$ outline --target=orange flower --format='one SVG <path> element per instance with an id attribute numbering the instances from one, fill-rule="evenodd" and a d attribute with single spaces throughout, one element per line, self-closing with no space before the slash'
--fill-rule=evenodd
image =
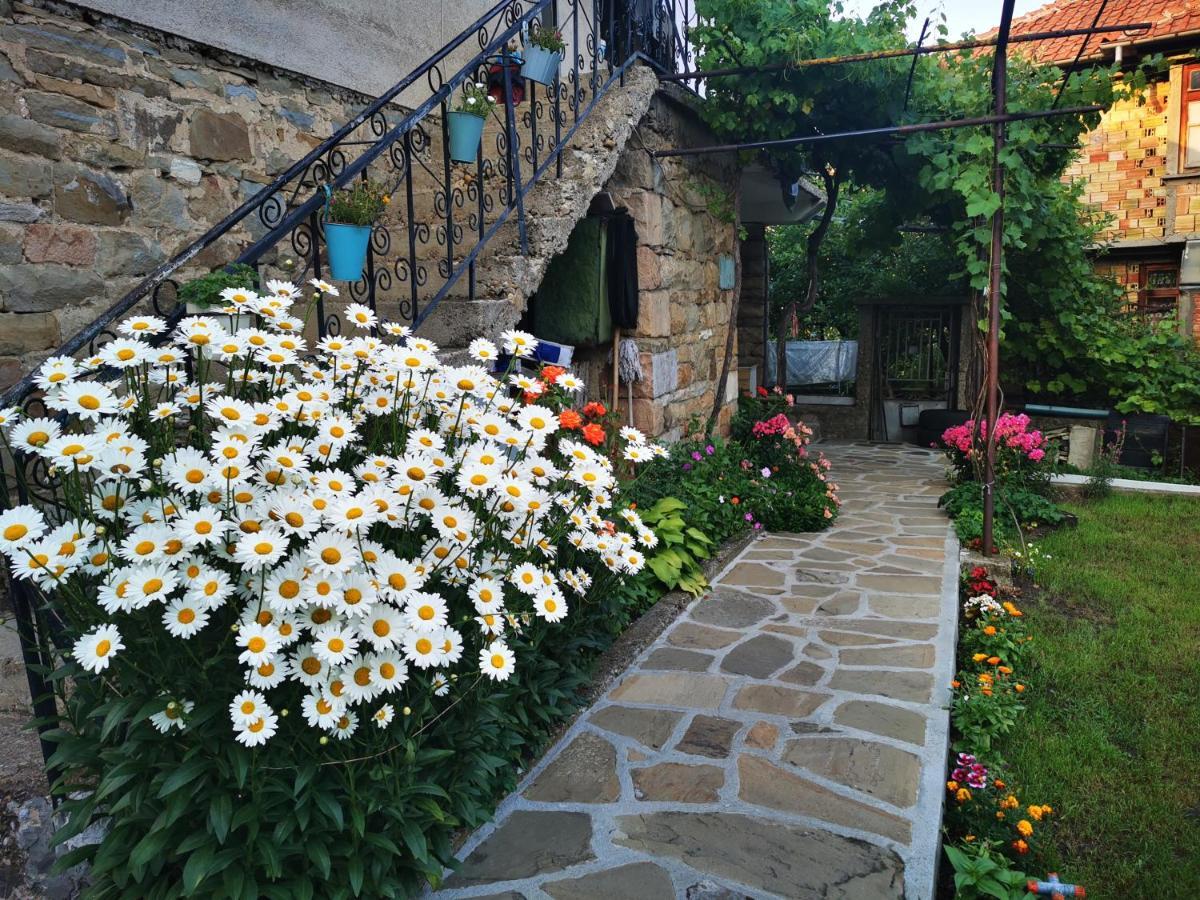
<path id="1" fill-rule="evenodd" d="M 735 496 L 730 499 L 731 504 L 736 506 L 740 504 L 740 499 L 736 496 Z"/>
<path id="2" fill-rule="evenodd" d="M 605 439 L 605 432 L 602 426 L 596 423 L 590 423 L 582 427 L 582 434 L 585 440 L 590 444 L 597 446 L 603 443 Z"/>
<path id="3" fill-rule="evenodd" d="M 965 788 L 960 788 L 955 795 L 957 802 L 964 803 L 972 799 L 971 792 Z"/>
<path id="4" fill-rule="evenodd" d="M 1019 839 L 1014 841 L 1012 845 L 1017 852 L 1022 855 L 1028 853 L 1029 847 L 1026 841 Z"/>
<path id="5" fill-rule="evenodd" d="M 532 405 L 538 403 L 543 393 L 528 391 L 523 394 L 523 400 L 526 405 Z"/>
<path id="6" fill-rule="evenodd" d="M 1053 808 L 1049 805 L 1044 804 L 1041 808 L 1043 815 L 1050 815 L 1054 813 Z"/>
<path id="7" fill-rule="evenodd" d="M 957 782 L 953 780 L 946 782 L 947 790 L 951 792 L 955 792 L 958 790 L 959 786 Z"/>
<path id="8" fill-rule="evenodd" d="M 957 689 L 961 687 L 961 683 L 957 680 L 952 680 L 950 685 L 953 689 Z"/>
<path id="9" fill-rule="evenodd" d="M 1017 617 L 1023 616 L 1023 612 L 1010 601 L 1003 602 L 1003 607 L 1010 616 Z"/>
<path id="10" fill-rule="evenodd" d="M 1012 674 L 1013 670 L 1011 667 L 1005 666 L 999 666 L 997 671 L 1004 675 L 1008 675 Z"/>
<path id="11" fill-rule="evenodd" d="M 582 424 L 583 420 L 581 415 L 576 410 L 568 409 L 559 414 L 559 423 L 562 428 L 571 430 L 578 429 Z"/>
<path id="12" fill-rule="evenodd" d="M 999 779 L 997 779 L 993 782 L 995 787 L 999 790 L 1003 790 L 1006 786 L 1005 782 Z"/>
<path id="13" fill-rule="evenodd" d="M 997 811 L 995 815 L 997 820 L 1005 820 L 1005 813 L 1002 811 Z"/>
<path id="14" fill-rule="evenodd" d="M 1001 661 L 1000 657 L 996 656 L 992 656 L 987 659 L 988 664 L 995 666 L 998 665 Z"/>
<path id="15" fill-rule="evenodd" d="M 986 654 L 982 653 L 977 653 L 972 656 L 973 661 L 977 663 L 983 661 L 987 658 Z"/>
<path id="16" fill-rule="evenodd" d="M 976 841 L 976 836 L 973 834 L 968 834 L 963 837 L 964 842 L 970 843 Z"/>
<path id="17" fill-rule="evenodd" d="M 1032 836 L 1034 830 L 1032 825 L 1028 820 L 1022 819 L 1017 823 L 1016 828 L 1018 832 L 1022 837 L 1027 838 Z"/>
<path id="18" fill-rule="evenodd" d="M 1043 819 L 1043 811 L 1041 806 L 1032 805 L 1027 808 L 1027 812 L 1032 819 L 1039 822 Z"/>
<path id="19" fill-rule="evenodd" d="M 1018 683 L 1013 685 L 1017 693 L 1023 693 L 1027 687 L 1024 684 Z"/>
<path id="20" fill-rule="evenodd" d="M 986 697 L 991 697 L 993 694 L 993 690 L 989 687 L 985 687 L 981 689 L 981 694 Z"/>
<path id="21" fill-rule="evenodd" d="M 1004 798 L 1000 804 L 1002 808 L 1009 809 L 1015 809 L 1019 807 L 1019 802 L 1015 795 L 1010 794 Z"/>
<path id="22" fill-rule="evenodd" d="M 567 370 L 565 368 L 553 365 L 544 366 L 540 374 L 541 379 L 548 385 L 553 384 L 560 375 L 565 374 Z"/>
<path id="23" fill-rule="evenodd" d="M 988 625 L 983 629 L 983 633 L 988 636 L 994 636 L 997 632 L 996 626 Z"/>
<path id="24" fill-rule="evenodd" d="M 584 415 L 593 418 L 602 417 L 607 414 L 607 410 L 603 403 L 593 401 L 585 405 L 583 409 Z"/>

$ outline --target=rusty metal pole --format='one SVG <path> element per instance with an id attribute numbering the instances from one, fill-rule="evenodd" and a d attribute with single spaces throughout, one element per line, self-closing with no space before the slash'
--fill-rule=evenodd
<path id="1" fill-rule="evenodd" d="M 1001 290 L 1003 271 L 1004 170 L 1001 158 L 1005 146 L 1006 124 L 999 120 L 993 127 L 994 154 L 993 169 L 993 188 L 999 203 L 992 217 L 991 254 L 988 293 L 988 326 L 986 360 L 986 420 L 984 485 L 983 554 L 990 557 L 993 549 L 995 501 L 996 424 L 999 416 L 999 336 L 1001 320 Z M 1007 110 L 1007 50 L 1015 0 L 1004 0 L 995 53 L 992 84 L 995 116 L 1003 117 Z"/>

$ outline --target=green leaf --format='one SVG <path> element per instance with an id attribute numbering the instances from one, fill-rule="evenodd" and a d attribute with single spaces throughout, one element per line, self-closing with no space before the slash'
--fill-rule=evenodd
<path id="1" fill-rule="evenodd" d="M 233 802 L 229 794 L 221 793 L 213 797 L 209 809 L 209 827 L 219 844 L 224 844 L 225 840 L 228 835 L 233 811 Z"/>

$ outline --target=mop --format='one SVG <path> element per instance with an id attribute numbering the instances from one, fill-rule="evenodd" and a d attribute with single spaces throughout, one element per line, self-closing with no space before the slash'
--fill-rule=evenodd
<path id="1" fill-rule="evenodd" d="M 627 387 L 628 404 L 627 404 L 629 425 L 633 425 L 633 382 L 643 380 L 643 374 L 638 347 L 634 339 L 627 338 L 620 340 L 619 348 L 619 361 L 618 366 L 619 378 L 624 381 Z"/>

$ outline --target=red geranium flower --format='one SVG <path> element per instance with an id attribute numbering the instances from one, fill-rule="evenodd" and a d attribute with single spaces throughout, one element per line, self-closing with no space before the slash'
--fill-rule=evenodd
<path id="1" fill-rule="evenodd" d="M 603 403 L 593 401 L 585 405 L 583 409 L 584 415 L 593 418 L 603 417 L 607 414 L 607 410 Z"/>
<path id="2" fill-rule="evenodd" d="M 759 386 L 757 389 L 758 394 L 760 397 L 765 398 L 769 396 L 768 390 L 764 386 Z"/>
<path id="3" fill-rule="evenodd" d="M 563 411 L 559 417 L 559 423 L 562 428 L 572 430 L 577 429 L 583 424 L 582 416 L 575 410 L 569 409 Z"/>

